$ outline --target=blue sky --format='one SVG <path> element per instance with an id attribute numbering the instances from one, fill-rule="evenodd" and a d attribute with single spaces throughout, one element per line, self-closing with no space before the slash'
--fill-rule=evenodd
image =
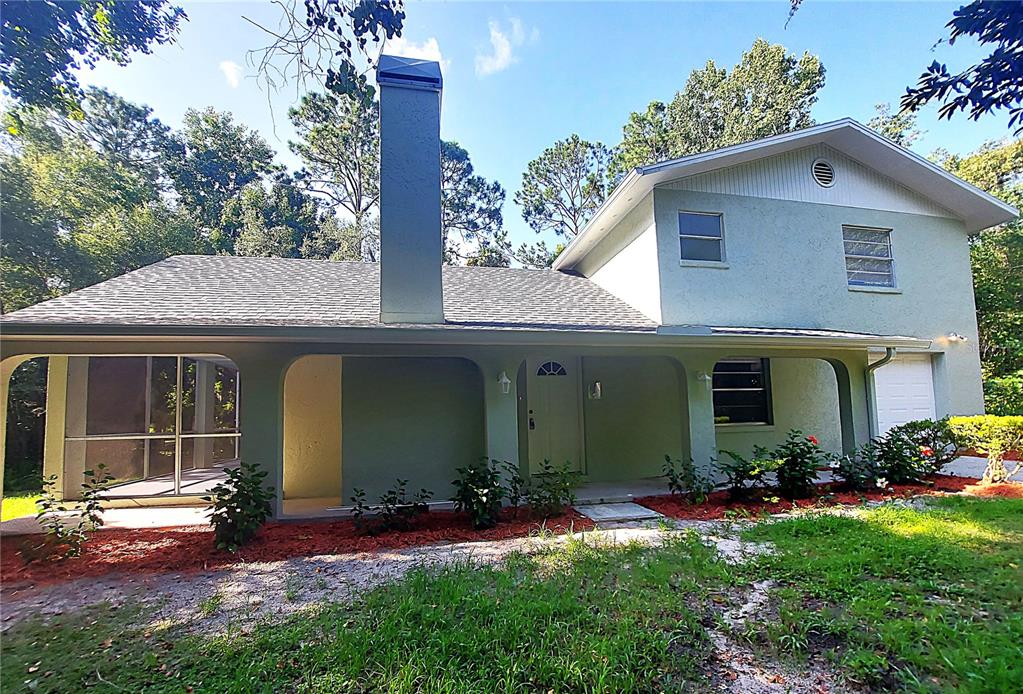
<path id="1" fill-rule="evenodd" d="M 669 2 L 527 2 L 413 2 L 407 4 L 406 30 L 395 52 L 440 58 L 444 65 L 442 137 L 460 142 L 469 151 L 478 173 L 500 181 L 509 192 L 503 215 L 513 243 L 536 240 L 511 199 L 527 163 L 551 143 L 574 132 L 613 147 L 630 112 L 643 109 L 652 99 L 669 100 L 691 71 L 712 58 L 720 67 L 731 67 L 758 36 L 786 46 L 791 52 L 818 54 L 827 68 L 827 81 L 812 115 L 820 122 L 847 116 L 866 122 L 878 102 L 895 102 L 934 58 L 957 68 L 985 53 L 973 43 L 931 47 L 947 34 L 944 25 L 960 3 L 835 2 L 808 0 L 786 29 L 788 2 L 723 3 Z M 130 100 L 150 105 L 161 120 L 177 128 L 186 109 L 209 106 L 233 112 L 239 121 L 260 131 L 279 152 L 278 160 L 295 169 L 297 162 L 286 147 L 292 132 L 285 112 L 297 99 L 298 84 L 270 94 L 256 79 L 249 52 L 266 44 L 268 38 L 243 17 L 273 26 L 281 11 L 269 2 L 181 3 L 189 16 L 176 45 L 157 47 L 151 55 L 137 56 L 127 68 L 105 63 L 81 75 L 86 83 L 106 86 Z M 974 122 L 961 117 L 939 122 L 933 106 L 921 114 L 919 125 L 926 133 L 913 147 L 923 155 L 939 147 L 966 153 L 987 140 L 1008 136 L 1006 116 L 996 115 Z"/>

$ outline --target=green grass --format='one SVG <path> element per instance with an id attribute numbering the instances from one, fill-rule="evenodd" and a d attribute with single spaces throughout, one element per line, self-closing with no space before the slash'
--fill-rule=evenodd
<path id="1" fill-rule="evenodd" d="M 702 622 L 705 589 L 728 581 L 725 566 L 693 536 L 675 539 L 662 551 L 636 547 L 598 548 L 577 542 L 542 556 L 517 556 L 500 568 L 460 565 L 434 572 L 416 571 L 401 582 L 368 592 L 359 605 L 326 607 L 315 613 L 267 623 L 248 636 L 232 634 L 214 639 L 156 631 L 145 635 L 144 616 L 98 608 L 49 626 L 36 622 L 23 623 L 4 635 L 0 690 L 14 692 L 32 682 L 35 691 L 68 692 L 94 686 L 97 691 L 163 691 L 268 692 L 387 692 L 658 691 L 699 690 L 701 667 L 709 646 Z"/>
<path id="2" fill-rule="evenodd" d="M 35 493 L 12 496 L 5 496 L 2 501 L 2 510 L 0 510 L 0 520 L 4 521 L 25 516 L 34 516 L 36 513 L 35 501 L 40 498 L 40 494 Z"/>
<path id="3" fill-rule="evenodd" d="M 855 680 L 874 688 L 920 691 L 1023 692 L 1023 500 L 984 500 L 958 497 L 939 500 L 936 509 L 924 512 L 888 506 L 865 513 L 862 519 L 822 515 L 756 526 L 745 534 L 748 539 L 775 542 L 778 554 L 762 557 L 744 570 L 748 578 L 773 578 L 783 584 L 774 596 L 778 614 L 749 629 L 749 638 L 783 653 L 831 652 L 841 667 Z"/>

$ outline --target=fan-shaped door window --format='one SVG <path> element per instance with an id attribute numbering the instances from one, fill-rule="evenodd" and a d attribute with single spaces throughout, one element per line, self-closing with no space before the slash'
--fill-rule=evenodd
<path id="1" fill-rule="evenodd" d="M 562 364 L 554 361 L 543 362 L 538 368 L 536 376 L 565 376 L 568 374 Z"/>

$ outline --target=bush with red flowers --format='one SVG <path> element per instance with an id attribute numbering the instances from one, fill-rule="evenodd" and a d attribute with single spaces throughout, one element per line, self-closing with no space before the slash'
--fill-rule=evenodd
<path id="1" fill-rule="evenodd" d="M 791 499 L 810 497 L 813 493 L 819 469 L 826 460 L 825 452 L 820 448 L 818 440 L 813 436 L 805 436 L 800 430 L 790 430 L 784 442 L 773 451 L 772 456 L 779 461 L 775 471 L 777 479 L 779 495 Z"/>

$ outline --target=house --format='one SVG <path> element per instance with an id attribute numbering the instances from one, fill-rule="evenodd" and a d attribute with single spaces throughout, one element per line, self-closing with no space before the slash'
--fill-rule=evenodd
<path id="1" fill-rule="evenodd" d="M 384 56 L 378 69 L 381 110 L 381 260 L 380 264 L 215 256 L 175 257 L 1 318 L 3 396 L 15 365 L 32 356 L 49 355 L 45 469 L 73 497 L 87 469 L 104 461 L 118 479 L 111 496 L 124 505 L 195 502 L 239 458 L 264 466 L 277 493 L 277 516 L 327 514 L 363 487 L 372 499 L 400 477 L 445 499 L 457 468 L 485 456 L 512 462 L 527 474 L 547 460 L 572 465 L 588 483 L 643 480 L 658 475 L 665 454 L 707 464 L 722 449 L 742 451 L 780 441 L 791 427 L 816 436 L 831 451 L 849 450 L 893 424 L 925 416 L 978 413 L 984 408 L 967 236 L 1016 217 L 1017 211 L 849 119 L 637 169 L 627 176 L 550 270 L 441 266 L 439 145 L 441 77 L 437 63 Z"/>

